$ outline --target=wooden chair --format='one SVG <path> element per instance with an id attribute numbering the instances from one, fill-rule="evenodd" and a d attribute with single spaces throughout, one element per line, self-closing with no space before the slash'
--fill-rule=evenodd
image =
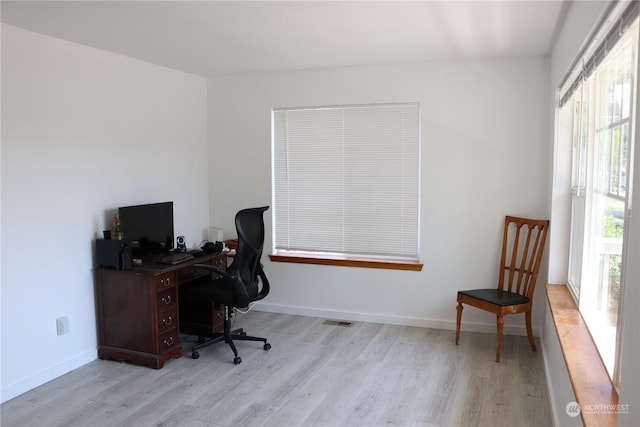
<path id="1" fill-rule="evenodd" d="M 505 219 L 498 285 L 496 289 L 476 289 L 457 292 L 457 317 L 455 343 L 459 345 L 460 329 L 463 306 L 465 304 L 496 314 L 497 320 L 497 333 L 496 362 L 500 361 L 501 348 L 504 322 L 504 316 L 508 314 L 525 313 L 526 328 L 531 348 L 536 352 L 536 345 L 532 334 L 531 319 L 531 310 L 534 291 L 544 248 L 549 224 L 549 220 L 536 220 L 507 216 Z"/>

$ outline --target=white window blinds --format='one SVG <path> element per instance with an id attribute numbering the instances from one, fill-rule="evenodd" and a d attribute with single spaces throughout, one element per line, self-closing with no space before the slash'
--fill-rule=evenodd
<path id="1" fill-rule="evenodd" d="M 379 257 L 418 260 L 420 156 L 419 105 L 415 103 L 374 105 L 285 109 L 273 110 L 273 173 L 274 239 L 276 252 L 291 251 L 377 258 Z"/>

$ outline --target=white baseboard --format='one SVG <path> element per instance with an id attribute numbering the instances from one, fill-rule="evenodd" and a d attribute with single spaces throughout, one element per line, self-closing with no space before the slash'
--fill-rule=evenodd
<path id="1" fill-rule="evenodd" d="M 298 315 L 334 319 L 334 320 L 357 321 L 407 326 L 411 326 L 455 331 L 456 323 L 454 320 L 439 320 L 406 316 L 388 315 L 336 310 L 274 304 L 270 304 L 262 302 L 257 302 L 253 309 L 260 311 L 276 313 Z M 461 327 L 461 331 L 487 333 L 496 334 L 496 323 L 481 323 L 467 322 L 463 321 Z M 504 330 L 505 335 L 527 336 L 523 320 L 522 326 L 517 326 L 505 325 Z M 539 337 L 539 328 L 533 327 L 533 332 L 534 336 Z"/>
<path id="2" fill-rule="evenodd" d="M 556 404 L 556 398 L 555 394 L 554 387 L 552 387 L 553 382 L 553 378 L 550 377 L 551 370 L 550 367 L 547 350 L 545 345 L 545 341 L 541 340 L 542 353 L 544 369 L 546 378 L 547 389 L 550 408 L 551 413 L 553 421 L 553 426 L 560 426 L 560 420 L 558 416 L 558 408 Z"/>
<path id="3" fill-rule="evenodd" d="M 0 394 L 0 403 L 3 403 L 46 383 L 67 373 L 97 359 L 97 349 L 92 349 L 60 364 L 40 372 L 30 377 L 7 386 L 3 384 Z"/>

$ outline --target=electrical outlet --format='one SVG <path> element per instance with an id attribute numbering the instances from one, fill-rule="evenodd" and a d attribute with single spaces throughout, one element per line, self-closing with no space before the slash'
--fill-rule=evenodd
<path id="1" fill-rule="evenodd" d="M 66 316 L 64 316 L 57 319 L 56 318 L 57 331 L 57 335 L 61 335 L 65 334 L 69 332 L 69 318 Z"/>

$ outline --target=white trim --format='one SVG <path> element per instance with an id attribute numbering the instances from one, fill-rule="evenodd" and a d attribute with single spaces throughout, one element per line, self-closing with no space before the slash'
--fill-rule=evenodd
<path id="1" fill-rule="evenodd" d="M 561 426 L 562 424 L 560 419 L 558 416 L 560 410 L 564 410 L 564 408 L 558 408 L 557 402 L 557 398 L 555 394 L 555 387 L 553 387 L 553 378 L 550 377 L 551 367 L 550 361 L 548 355 L 548 350 L 545 345 L 545 340 L 540 340 L 541 344 L 542 355 L 545 375 L 546 379 L 546 387 L 548 394 L 548 402 L 550 406 L 550 411 L 552 416 L 553 422 L 553 426 Z"/>
<path id="2" fill-rule="evenodd" d="M 448 330 L 455 331 L 456 327 L 456 322 L 452 320 L 440 320 L 425 318 L 368 313 L 327 309 L 320 309 L 308 307 L 273 304 L 258 302 L 252 308 L 252 310 L 274 313 L 297 315 L 332 319 L 336 320 L 355 321 L 374 323 Z M 468 322 L 466 321 L 462 323 L 461 331 L 468 332 L 475 332 L 492 334 L 496 335 L 496 323 Z M 520 326 L 504 325 L 504 335 L 527 336 L 526 330 L 524 326 Z M 533 331 L 534 336 L 540 337 L 540 329 L 534 326 Z M 450 339 L 454 340 L 454 335 L 452 334 Z"/>

